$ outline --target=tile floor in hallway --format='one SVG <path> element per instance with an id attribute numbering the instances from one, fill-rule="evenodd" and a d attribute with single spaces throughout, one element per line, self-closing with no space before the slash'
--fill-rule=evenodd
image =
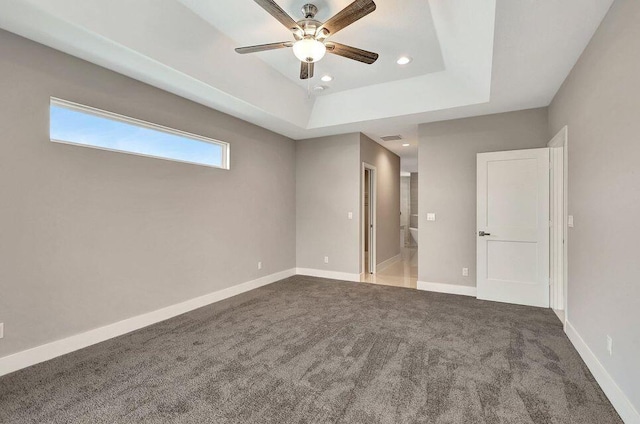
<path id="1" fill-rule="evenodd" d="M 381 269 L 375 274 L 361 274 L 361 282 L 383 285 L 410 288 L 417 288 L 418 266 L 418 252 L 417 248 L 402 248 L 401 255 L 401 259 Z"/>

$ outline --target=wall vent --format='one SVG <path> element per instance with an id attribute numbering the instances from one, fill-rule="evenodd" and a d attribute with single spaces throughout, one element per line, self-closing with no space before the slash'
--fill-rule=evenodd
<path id="1" fill-rule="evenodd" d="M 386 142 L 391 141 L 397 141 L 402 140 L 402 136 L 400 135 L 393 135 L 391 136 L 387 136 L 381 137 L 381 141 L 382 140 Z"/>

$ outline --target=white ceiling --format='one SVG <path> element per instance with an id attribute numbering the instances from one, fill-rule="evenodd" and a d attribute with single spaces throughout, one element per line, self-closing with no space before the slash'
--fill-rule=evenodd
<path id="1" fill-rule="evenodd" d="M 307 84 L 298 80 L 299 65 L 289 50 L 267 52 L 253 55 L 237 55 L 233 49 L 238 46 L 288 40 L 289 32 L 251 0 L 82 0 L 1 0 L 0 27 L 174 93 L 296 139 L 360 131 L 379 141 L 380 136 L 403 134 L 403 142 L 381 143 L 402 156 L 407 172 L 417 165 L 417 127 L 419 123 L 548 106 L 614 0 L 376 0 L 377 10 L 335 36 L 335 41 L 380 53 L 380 59 L 372 67 L 328 54 L 317 66 L 315 83 L 320 84 L 319 77 L 329 72 L 335 79 L 321 95 L 308 93 Z M 317 0 L 318 20 L 324 20 L 348 4 L 350 0 Z M 297 20 L 303 0 L 281 0 L 280 5 Z M 413 56 L 414 62 L 403 68 L 394 63 L 399 55 Z"/>

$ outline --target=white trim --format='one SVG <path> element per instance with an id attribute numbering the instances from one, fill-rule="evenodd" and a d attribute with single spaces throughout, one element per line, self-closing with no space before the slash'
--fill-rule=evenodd
<path id="1" fill-rule="evenodd" d="M 550 175 L 550 258 L 550 308 L 557 310 L 564 311 L 564 228 L 565 224 L 564 189 L 564 161 L 563 159 L 564 147 L 555 147 L 550 149 L 551 168 Z"/>
<path id="2" fill-rule="evenodd" d="M 370 247 L 370 256 L 375 260 L 370 260 L 373 275 L 377 272 L 377 248 L 376 243 L 377 237 L 377 169 L 375 166 L 365 162 L 362 162 L 361 169 L 361 204 L 360 223 L 361 241 L 360 245 L 361 267 L 360 266 L 361 273 L 366 273 L 369 271 L 365 269 L 365 232 L 361 230 L 364 223 L 364 214 L 366 213 L 364 204 L 365 192 L 364 186 L 365 178 L 365 170 L 371 170 L 370 179 L 373 186 L 371 190 L 369 202 L 370 208 L 372 212 L 371 222 L 373 226 L 372 234 L 369 241 Z"/>
<path id="3" fill-rule="evenodd" d="M 568 198 L 569 188 L 568 190 L 569 172 L 568 126 L 564 126 L 547 145 L 552 148 L 563 148 L 563 207 L 564 211 L 563 236 L 564 243 L 563 250 L 564 261 L 563 262 L 563 304 L 565 323 L 569 319 L 568 296 L 568 282 L 569 278 L 568 271 L 568 250 L 569 246 L 568 227 L 569 203 Z"/>
<path id="4" fill-rule="evenodd" d="M 347 281 L 356 282 L 360 282 L 360 274 L 323 270 L 304 268 L 296 268 L 295 271 L 296 275 L 300 275 L 317 277 L 330 279 Z"/>
<path id="5" fill-rule="evenodd" d="M 568 126 L 565 126 L 560 130 L 548 144 L 547 146 L 553 148 L 555 148 L 566 147 L 566 143 L 568 136 Z"/>
<path id="6" fill-rule="evenodd" d="M 564 310 L 553 309 L 552 307 L 552 309 L 555 314 L 559 319 L 564 326 L 565 320 L 565 315 Z"/>
<path id="7" fill-rule="evenodd" d="M 50 106 L 56 106 L 68 109 L 102 118 L 124 123 L 130 125 L 149 129 L 181 137 L 216 145 L 222 147 L 222 164 L 219 166 L 154 155 L 134 152 L 123 149 L 110 148 L 66 140 L 62 140 L 50 138 L 51 143 L 52 142 L 90 148 L 101 150 L 171 161 L 191 164 L 226 170 L 230 170 L 230 147 L 229 143 L 208 137 L 203 136 L 123 115 L 115 113 L 54 97 L 50 97 Z"/>
<path id="8" fill-rule="evenodd" d="M 402 259 L 402 254 L 399 254 L 386 260 L 376 265 L 378 269 L 382 270 L 387 267 L 398 261 Z"/>
<path id="9" fill-rule="evenodd" d="M 0 376 L 52 359 L 95 344 L 114 338 L 199 308 L 249 291 L 295 275 L 295 269 L 289 269 L 240 284 L 160 309 L 139 315 L 82 333 L 58 340 L 7 356 L 0 358 Z"/>
<path id="10" fill-rule="evenodd" d="M 616 383 L 612 376 L 608 372 L 588 346 L 580 335 L 567 319 L 565 322 L 565 331 L 568 337 L 584 361 L 598 383 L 622 419 L 627 424 L 640 424 L 640 415 L 629 399 Z"/>
<path id="11" fill-rule="evenodd" d="M 471 286 L 467 286 L 452 284 L 440 283 L 417 281 L 417 288 L 418 290 L 434 292 L 468 296 L 472 297 L 476 297 L 477 290 L 476 287 Z"/>

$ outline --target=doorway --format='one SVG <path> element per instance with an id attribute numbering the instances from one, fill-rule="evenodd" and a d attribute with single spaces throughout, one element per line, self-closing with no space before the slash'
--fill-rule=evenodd
<path id="1" fill-rule="evenodd" d="M 361 232 L 362 236 L 361 243 L 362 248 L 361 255 L 362 261 L 361 268 L 363 273 L 368 274 L 375 274 L 376 270 L 376 179 L 376 167 L 366 163 L 362 163 L 362 201 L 361 205 L 362 217 L 361 221 L 362 225 Z"/>
<path id="2" fill-rule="evenodd" d="M 363 162 L 361 184 L 361 220 L 360 227 L 361 241 L 360 256 L 361 260 L 360 281 L 365 283 L 417 289 L 418 268 L 417 245 L 417 190 L 417 173 L 406 175 L 400 174 L 398 179 L 386 173 L 384 169 L 378 170 L 373 166 Z M 391 230 L 397 229 L 401 232 L 397 233 L 397 239 L 393 240 Z M 394 247 L 398 248 L 392 257 L 388 256 L 389 250 Z M 401 243 L 391 246 L 391 242 L 396 240 Z M 414 179 L 414 184 L 410 185 L 410 179 Z M 416 213 L 415 217 L 411 216 L 411 212 Z M 414 234 L 410 236 L 410 227 Z M 390 195 L 398 193 L 398 197 Z M 412 238 L 407 239 L 405 234 Z M 397 222 L 398 227 L 393 228 Z M 415 191 L 415 196 L 410 192 Z M 393 185 L 397 184 L 397 189 Z"/>

